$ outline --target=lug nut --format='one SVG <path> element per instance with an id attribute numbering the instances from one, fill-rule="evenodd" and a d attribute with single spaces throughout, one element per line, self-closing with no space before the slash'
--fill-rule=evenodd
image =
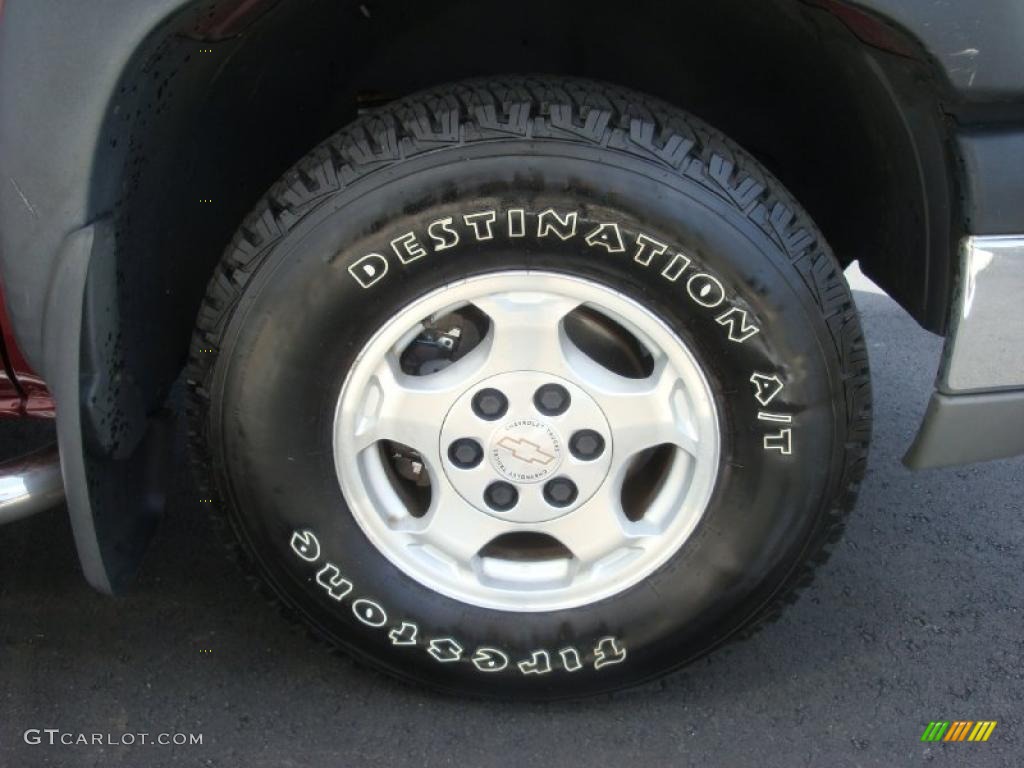
<path id="1" fill-rule="evenodd" d="M 483 458 L 483 449 L 477 441 L 470 438 L 459 438 L 450 444 L 448 452 L 448 456 L 452 463 L 462 469 L 468 469 L 477 466 Z"/>
<path id="2" fill-rule="evenodd" d="M 488 506 L 497 511 L 506 511 L 511 509 L 518 503 L 518 492 L 514 486 L 509 483 L 502 481 L 494 481 L 485 490 L 484 495 L 484 499 Z"/>
<path id="3" fill-rule="evenodd" d="M 557 477 L 547 482 L 543 489 L 544 498 L 553 506 L 560 507 L 570 506 L 576 499 L 578 494 L 578 490 L 575 484 L 569 479 L 565 477 Z"/>
<path id="4" fill-rule="evenodd" d="M 569 392 L 562 386 L 558 384 L 546 384 L 538 388 L 534 396 L 534 403 L 539 412 L 547 416 L 555 416 L 565 412 L 569 407 L 571 400 Z"/>
<path id="5" fill-rule="evenodd" d="M 475 394 L 472 400 L 472 407 L 477 416 L 486 420 L 495 420 L 502 417 L 508 409 L 508 401 L 504 394 L 497 389 L 487 388 L 481 390 Z"/>
<path id="6" fill-rule="evenodd" d="M 603 453 L 605 446 L 604 438 L 594 430 L 584 429 L 573 433 L 569 441 L 570 452 L 577 458 L 584 461 L 590 461 L 595 459 Z"/>

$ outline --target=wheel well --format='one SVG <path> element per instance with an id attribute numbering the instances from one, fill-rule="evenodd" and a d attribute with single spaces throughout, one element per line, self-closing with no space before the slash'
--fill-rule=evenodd
<path id="1" fill-rule="evenodd" d="M 924 54 L 898 30 L 831 0 L 762 0 L 754 13 L 748 0 L 682 0 L 673 4 L 635 0 L 627 7 L 574 0 L 558 3 L 525 0 L 511 7 L 489 0 L 404 4 L 326 0 L 259 2 L 189 2 L 141 43 L 114 96 L 94 166 L 92 204 L 94 216 L 109 215 L 113 223 L 113 259 L 117 280 L 118 326 L 106 351 L 130 376 L 148 411 L 156 408 L 181 369 L 201 296 L 223 249 L 246 212 L 270 185 L 312 146 L 365 109 L 428 85 L 470 76 L 543 71 L 605 80 L 657 95 L 698 115 L 734 138 L 773 171 L 811 213 L 844 264 L 855 260 L 927 328 L 942 333 L 953 271 L 951 253 L 959 231 L 953 151 L 941 105 L 945 86 Z M 208 23 L 226 12 L 237 10 L 226 25 Z"/>

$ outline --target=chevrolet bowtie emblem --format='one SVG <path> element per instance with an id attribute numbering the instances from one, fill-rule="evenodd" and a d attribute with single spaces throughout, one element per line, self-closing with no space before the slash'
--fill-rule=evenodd
<path id="1" fill-rule="evenodd" d="M 548 465 L 557 458 L 544 451 L 535 443 L 527 439 L 504 436 L 496 445 L 507 450 L 518 460 L 533 464 Z"/>

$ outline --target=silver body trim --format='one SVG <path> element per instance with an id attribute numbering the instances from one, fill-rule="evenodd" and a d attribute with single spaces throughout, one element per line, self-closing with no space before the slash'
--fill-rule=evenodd
<path id="1" fill-rule="evenodd" d="M 1024 236 L 965 237 L 961 247 L 962 271 L 954 301 L 949 332 L 939 373 L 938 389 L 948 394 L 997 390 L 1024 387 Z"/>
<path id="2" fill-rule="evenodd" d="M 903 462 L 912 469 L 947 466 L 1011 457 L 1024 453 L 1024 235 L 1004 236 L 976 236 L 965 238 L 961 245 L 961 275 L 955 291 L 948 332 L 936 384 L 920 429 Z"/>
<path id="3" fill-rule="evenodd" d="M 53 445 L 0 465 L 0 524 L 10 522 L 53 507 L 64 500 L 64 486 L 62 478 L 58 449 Z"/>
<path id="4" fill-rule="evenodd" d="M 1024 451 L 1024 390 L 952 395 L 933 392 L 919 432 L 904 458 L 905 465 L 912 469 L 941 467 L 1013 457 Z"/>

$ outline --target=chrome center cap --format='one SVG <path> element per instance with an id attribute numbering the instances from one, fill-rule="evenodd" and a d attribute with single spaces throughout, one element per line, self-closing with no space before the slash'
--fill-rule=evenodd
<path id="1" fill-rule="evenodd" d="M 488 452 L 491 464 L 499 475 L 514 483 L 536 483 L 553 476 L 561 465 L 564 451 L 562 439 L 549 424 L 534 418 L 517 418 L 506 423 L 494 432 L 490 439 Z"/>

